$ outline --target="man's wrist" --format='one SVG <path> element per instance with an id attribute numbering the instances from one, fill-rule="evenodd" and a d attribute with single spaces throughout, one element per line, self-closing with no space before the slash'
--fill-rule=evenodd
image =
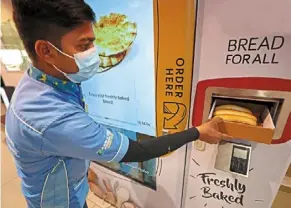
<path id="1" fill-rule="evenodd" d="M 190 134 L 192 139 L 190 142 L 198 140 L 200 137 L 200 132 L 198 128 L 197 127 L 194 127 L 190 128 L 186 131 L 189 131 Z"/>

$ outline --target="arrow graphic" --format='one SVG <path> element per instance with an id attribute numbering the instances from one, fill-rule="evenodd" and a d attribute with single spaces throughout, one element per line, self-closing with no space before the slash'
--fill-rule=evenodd
<path id="1" fill-rule="evenodd" d="M 164 117 L 164 121 L 163 128 L 166 129 L 177 129 L 177 126 L 185 119 L 187 110 L 185 105 L 180 103 L 170 102 L 165 102 L 163 107 Z"/>

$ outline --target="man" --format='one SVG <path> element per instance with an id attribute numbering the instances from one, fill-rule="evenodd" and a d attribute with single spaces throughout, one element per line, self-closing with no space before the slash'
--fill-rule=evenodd
<path id="1" fill-rule="evenodd" d="M 82 0 L 12 0 L 14 20 L 23 43 L 32 61 L 32 65 L 25 74 L 15 91 L 7 115 L 7 144 L 15 159 L 18 173 L 22 180 L 22 189 L 29 208 L 45 208 L 62 207 L 78 208 L 87 207 L 85 202 L 88 191 L 87 173 L 89 161 L 122 162 L 145 161 L 168 153 L 177 149 L 187 143 L 199 139 L 211 143 L 216 143 L 229 137 L 218 132 L 218 125 L 219 119 L 211 121 L 197 128 L 193 128 L 183 132 L 143 142 L 134 142 L 121 133 L 105 127 L 93 121 L 84 110 L 84 106 L 80 84 L 95 75 L 98 68 L 99 60 L 97 49 L 93 44 L 95 39 L 92 27 L 95 18 L 94 11 Z"/>

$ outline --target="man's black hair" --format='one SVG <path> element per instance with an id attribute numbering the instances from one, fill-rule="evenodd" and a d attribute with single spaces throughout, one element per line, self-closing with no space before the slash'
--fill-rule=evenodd
<path id="1" fill-rule="evenodd" d="M 13 18 L 20 36 L 27 51 L 31 58 L 36 58 L 35 45 L 36 40 L 45 40 L 49 41 L 59 47 L 61 38 L 63 36 L 71 30 L 75 28 L 88 21 L 95 21 L 95 14 L 89 5 L 84 2 L 84 0 L 12 0 L 13 10 Z"/>

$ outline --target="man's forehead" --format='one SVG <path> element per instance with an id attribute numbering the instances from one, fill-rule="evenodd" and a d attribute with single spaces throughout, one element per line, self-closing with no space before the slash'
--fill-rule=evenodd
<path id="1" fill-rule="evenodd" d="M 67 38 L 72 38 L 76 39 L 81 42 L 90 41 L 94 40 L 95 38 L 93 27 L 92 23 L 90 22 L 86 23 L 85 23 L 78 27 L 73 30 L 64 36 L 67 36 Z"/>

